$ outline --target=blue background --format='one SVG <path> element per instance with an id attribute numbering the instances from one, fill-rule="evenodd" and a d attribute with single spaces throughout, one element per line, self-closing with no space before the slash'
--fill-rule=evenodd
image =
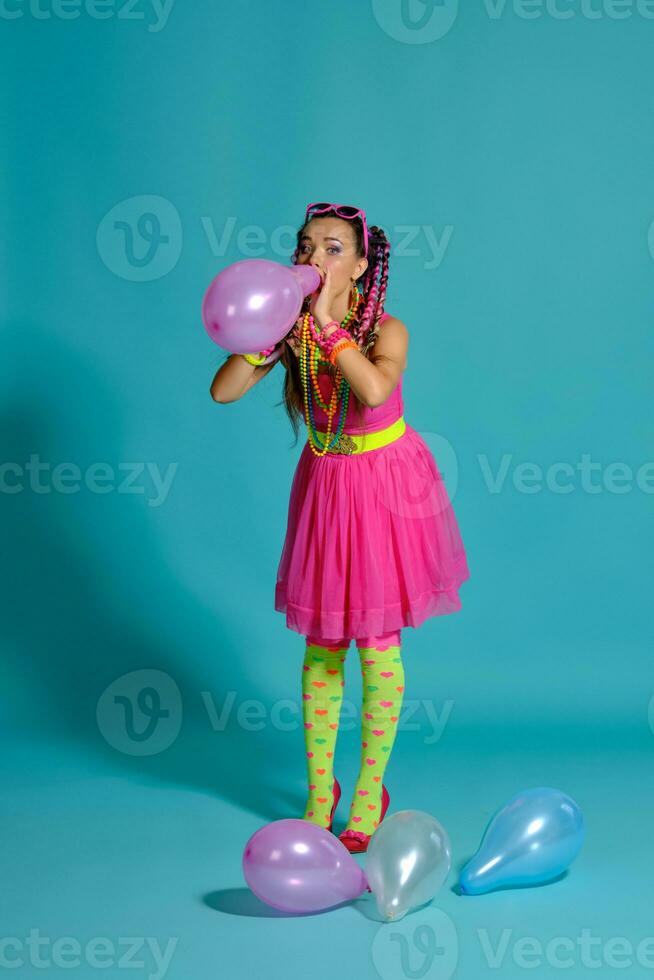
<path id="1" fill-rule="evenodd" d="M 177 0 L 162 21 L 147 4 L 109 3 L 101 20 L 89 6 L 32 8 L 15 0 L 0 18 L 2 102 L 2 463 L 3 774 L 2 837 L 12 848 L 2 878 L 2 936 L 19 940 L 5 955 L 24 957 L 18 977 L 44 976 L 28 957 L 28 931 L 87 944 L 93 937 L 178 939 L 166 975 L 171 980 L 220 976 L 402 977 L 497 976 L 484 950 L 506 942 L 501 976 L 524 977 L 515 942 L 531 936 L 543 946 L 535 976 L 560 976 L 545 947 L 556 936 L 573 943 L 571 976 L 586 976 L 578 937 L 590 929 L 601 974 L 620 972 L 605 944 L 622 935 L 633 947 L 628 977 L 653 974 L 636 948 L 654 933 L 652 922 L 652 455 L 651 392 L 654 170 L 650 81 L 654 25 L 645 3 L 542 6 L 410 2 L 403 21 L 401 0 L 215 4 Z M 200 324 L 200 300 L 211 278 L 231 261 L 262 256 L 287 263 L 308 200 L 356 202 L 392 243 L 387 310 L 405 321 L 410 335 L 404 416 L 428 442 L 444 472 L 467 550 L 472 578 L 461 587 L 462 611 L 403 630 L 406 710 L 385 777 L 393 810 L 424 809 L 440 819 L 453 840 L 453 871 L 431 906 L 391 928 L 379 923 L 368 900 L 304 918 L 279 915 L 250 895 L 239 866 L 245 842 L 262 824 L 304 812 L 306 778 L 299 691 L 303 641 L 273 608 L 275 573 L 283 539 L 290 485 L 299 450 L 280 400 L 283 370 L 278 367 L 241 402 L 215 405 L 208 388 L 224 357 Z M 474 852 L 490 816 L 520 788 L 555 786 L 574 796 L 587 818 L 587 842 L 567 877 L 550 885 L 465 899 L 456 892 L 457 871 Z M 334 826 L 340 832 L 358 767 L 358 727 L 352 723 L 339 734 L 336 768 L 345 796 Z M 148 726 L 136 699 L 143 685 L 157 689 L 171 714 L 149 739 L 131 737 Z M 443 914 L 451 925 L 446 954 L 428 963 L 418 947 L 418 921 L 440 938 Z M 108 969 L 51 965 L 47 975 L 124 977 L 117 956 Z M 360 681 L 355 646 L 348 655 L 346 697 L 359 712 Z M 129 976 L 155 976 L 152 958 L 143 947 Z M 105 493 L 84 484 L 95 463 L 105 464 Z M 132 703 L 133 727 L 111 695 L 117 689 Z M 151 474 L 169 471 L 170 486 L 158 494 Z M 25 469 L 31 459 L 43 465 L 38 489 Z M 579 470 L 585 459 L 595 465 L 590 487 Z M 67 481 L 55 475 L 62 462 L 78 468 Z"/>

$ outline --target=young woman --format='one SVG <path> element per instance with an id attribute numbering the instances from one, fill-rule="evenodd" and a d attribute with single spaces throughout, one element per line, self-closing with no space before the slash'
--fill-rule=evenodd
<path id="1" fill-rule="evenodd" d="M 308 437 L 297 464 L 291 488 L 286 533 L 277 573 L 274 608 L 285 614 L 287 627 L 306 637 L 302 677 L 303 712 L 309 791 L 304 817 L 330 830 L 341 787 L 334 776 L 334 755 L 343 695 L 345 658 L 353 637 L 358 650 L 363 682 L 361 761 L 346 828 L 338 837 L 350 851 L 365 851 L 372 834 L 385 815 L 390 797 L 382 781 L 394 743 L 405 689 L 401 629 L 419 626 L 426 618 L 460 610 L 458 588 L 470 576 L 463 543 L 440 471 L 425 441 L 403 418 L 402 375 L 407 366 L 408 332 L 403 321 L 384 312 L 390 247 L 382 228 L 367 225 L 364 212 L 355 207 L 320 202 L 307 207 L 292 259 L 293 264 L 311 263 L 321 275 L 321 285 L 305 302 L 296 324 L 281 342 L 258 355 L 231 355 L 215 376 L 211 389 L 214 399 L 223 403 L 241 397 L 280 361 L 286 369 L 283 398 L 297 440 L 299 418 L 304 420 Z"/>

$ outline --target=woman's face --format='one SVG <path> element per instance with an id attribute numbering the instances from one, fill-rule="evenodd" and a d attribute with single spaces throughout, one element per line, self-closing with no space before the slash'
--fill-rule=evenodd
<path id="1" fill-rule="evenodd" d="M 336 294 L 340 294 L 350 290 L 352 286 L 352 279 L 358 279 L 368 266 L 367 259 L 357 255 L 355 234 L 351 221 L 334 217 L 315 217 L 308 222 L 303 231 L 300 241 L 297 260 L 298 264 L 312 264 L 323 272 L 330 267 Z"/>

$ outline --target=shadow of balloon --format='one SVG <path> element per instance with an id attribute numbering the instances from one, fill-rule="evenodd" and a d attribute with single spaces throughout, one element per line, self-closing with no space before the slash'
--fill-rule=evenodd
<path id="1" fill-rule="evenodd" d="M 321 915 L 354 904 L 351 900 L 345 901 L 325 909 L 307 912 L 288 912 L 277 909 L 260 900 L 250 889 L 241 887 L 214 891 L 204 896 L 203 901 L 204 905 L 216 911 L 238 916 L 258 918 L 272 918 L 303 917 Z"/>

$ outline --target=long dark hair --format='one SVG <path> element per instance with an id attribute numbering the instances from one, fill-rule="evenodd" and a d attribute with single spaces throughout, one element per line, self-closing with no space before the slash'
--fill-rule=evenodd
<path id="1" fill-rule="evenodd" d="M 355 284 L 363 294 L 358 316 L 349 323 L 347 328 L 365 356 L 377 339 L 379 329 L 378 324 L 383 313 L 387 288 L 390 248 L 390 244 L 383 230 L 377 226 L 368 226 L 368 265 Z M 304 420 L 303 393 L 298 358 L 285 342 L 282 347 L 282 353 L 279 359 L 286 369 L 282 401 L 275 404 L 284 404 L 295 435 L 294 447 L 297 443 L 300 420 Z M 355 252 L 360 258 L 365 256 L 363 226 L 360 218 L 348 219 L 353 227 L 355 239 Z M 292 264 L 298 264 L 301 240 L 308 222 L 304 222 L 297 232 L 296 248 L 291 258 Z M 354 400 L 357 417 L 362 418 L 364 406 L 351 390 L 349 398 Z M 299 344 L 301 338 L 297 321 L 287 336 Z M 310 297 L 306 297 L 302 307 L 301 316 L 310 309 Z M 337 369 L 335 365 L 328 365 L 329 376 L 334 381 Z M 333 211 L 321 212 L 320 217 L 340 217 Z M 382 355 L 369 358 L 374 364 Z"/>

